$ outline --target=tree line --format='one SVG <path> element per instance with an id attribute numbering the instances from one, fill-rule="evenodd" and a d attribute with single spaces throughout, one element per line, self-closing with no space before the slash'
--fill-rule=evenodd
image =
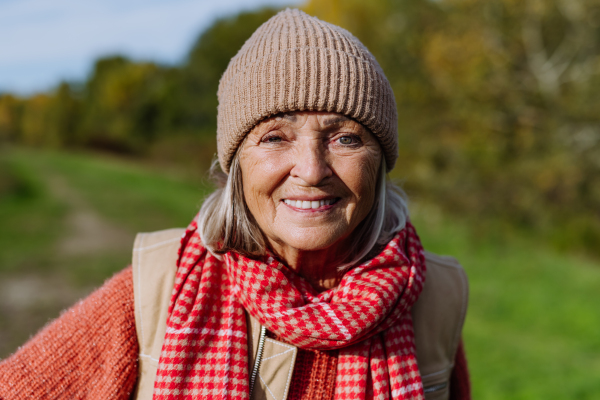
<path id="1" fill-rule="evenodd" d="M 303 7 L 308 13 L 351 30 L 374 53 L 391 83 L 398 102 L 400 158 L 393 175 L 404 179 L 406 190 L 414 197 L 434 202 L 452 213 L 476 221 L 493 219 L 546 237 L 559 247 L 600 253 L 600 0 L 380 0 L 367 2 L 358 0 L 311 0 Z M 119 56 L 100 58 L 85 83 L 60 83 L 54 90 L 24 98 L 8 94 L 0 95 L 0 140 L 34 146 L 95 148 L 130 154 L 171 154 L 172 158 L 201 158 L 206 166 L 214 152 L 218 80 L 231 58 L 253 31 L 278 10 L 265 9 L 220 19 L 200 35 L 182 65 L 171 66 L 135 61 Z"/>
<path id="2" fill-rule="evenodd" d="M 53 90 L 23 98 L 7 93 L 0 96 L 0 140 L 41 147 L 81 147 L 107 150 L 118 153 L 144 155 L 155 142 L 175 136 L 190 136 L 196 139 L 213 140 L 216 127 L 217 88 L 219 79 L 231 58 L 255 29 L 274 14 L 277 10 L 266 9 L 254 12 L 249 12 L 216 21 L 213 25 L 201 34 L 181 65 L 168 66 L 150 62 L 134 61 L 122 55 L 109 56 L 98 59 L 85 82 L 62 82 Z"/>

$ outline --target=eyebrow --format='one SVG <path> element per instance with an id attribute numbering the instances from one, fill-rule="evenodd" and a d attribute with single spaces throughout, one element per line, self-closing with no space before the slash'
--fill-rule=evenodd
<path id="1" fill-rule="evenodd" d="M 347 117 L 342 115 L 332 117 L 328 118 L 323 121 L 323 125 L 327 126 L 334 125 L 350 121 L 351 119 Z"/>
<path id="2" fill-rule="evenodd" d="M 276 116 L 287 120 L 291 122 L 295 122 L 297 119 L 296 115 L 293 113 L 282 113 Z"/>

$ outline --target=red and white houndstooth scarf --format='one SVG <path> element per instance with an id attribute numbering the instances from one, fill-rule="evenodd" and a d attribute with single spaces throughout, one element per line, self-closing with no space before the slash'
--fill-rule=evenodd
<path id="1" fill-rule="evenodd" d="M 419 238 L 410 223 L 396 235 L 379 255 L 346 273 L 337 287 L 318 294 L 305 280 L 271 257 L 266 255 L 262 260 L 249 259 L 236 253 L 228 253 L 220 261 L 202 246 L 195 218 L 182 238 L 175 284 L 169 308 L 166 334 L 160 358 L 154 391 L 154 399 L 249 399 L 249 377 L 247 361 L 247 329 L 244 308 L 262 324 L 287 342 L 305 349 L 339 349 L 335 399 L 424 399 L 423 388 L 416 361 L 413 329 L 410 309 L 421 292 L 425 274 L 425 262 Z"/>

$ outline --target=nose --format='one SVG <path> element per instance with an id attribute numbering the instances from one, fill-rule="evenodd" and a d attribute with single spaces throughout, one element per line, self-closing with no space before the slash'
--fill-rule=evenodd
<path id="1" fill-rule="evenodd" d="M 299 146 L 295 154 L 294 167 L 290 170 L 290 176 L 301 179 L 306 185 L 313 186 L 317 186 L 333 174 L 333 172 L 326 158 L 326 152 L 319 140 L 312 140 Z"/>

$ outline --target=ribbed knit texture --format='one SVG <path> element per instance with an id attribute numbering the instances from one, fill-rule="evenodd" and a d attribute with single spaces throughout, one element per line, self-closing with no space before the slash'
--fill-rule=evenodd
<path id="1" fill-rule="evenodd" d="M 333 400 L 335 392 L 335 384 L 338 361 L 338 351 L 327 351 L 305 350 L 299 349 L 292 379 L 288 400 Z"/>
<path id="2" fill-rule="evenodd" d="M 339 351 L 335 350 L 327 350 L 323 351 L 315 350 L 307 350 L 298 348 L 293 372 L 287 400 L 333 400 L 335 392 L 335 384 L 337 371 Z M 286 342 L 281 338 L 267 330 L 267 337 Z"/>
<path id="3" fill-rule="evenodd" d="M 138 363 L 137 364 L 138 346 L 135 328 L 132 271 L 128 268 L 112 278 L 101 288 L 84 300 L 65 312 L 62 316 L 46 327 L 12 356 L 0 363 L 0 399 L 6 400 L 37 399 L 96 399 L 100 400 L 115 399 L 129 399 L 137 379 Z"/>
<path id="4" fill-rule="evenodd" d="M 450 383 L 450 400 L 471 400 L 471 389 L 468 368 L 466 356 L 463 341 L 461 340 L 455 357 L 455 361 Z"/>
<path id="5" fill-rule="evenodd" d="M 288 400 L 334 400 L 335 380 L 338 361 L 338 351 L 323 351 L 298 349 Z M 458 348 L 450 381 L 450 400 L 471 400 L 471 392 L 469 376 L 463 342 L 461 341 Z"/>
<path id="6" fill-rule="evenodd" d="M 394 167 L 397 156 L 397 112 L 393 91 L 381 68 L 373 56 L 361 42 L 346 30 L 322 21 L 295 9 L 288 9 L 277 14 L 259 27 L 230 62 L 220 82 L 218 94 L 219 99 L 217 136 L 219 163 L 227 174 L 233 157 L 245 135 L 262 119 L 282 112 L 301 111 L 323 111 L 340 113 L 358 121 L 369 129 L 378 139 L 383 150 L 388 171 Z"/>

